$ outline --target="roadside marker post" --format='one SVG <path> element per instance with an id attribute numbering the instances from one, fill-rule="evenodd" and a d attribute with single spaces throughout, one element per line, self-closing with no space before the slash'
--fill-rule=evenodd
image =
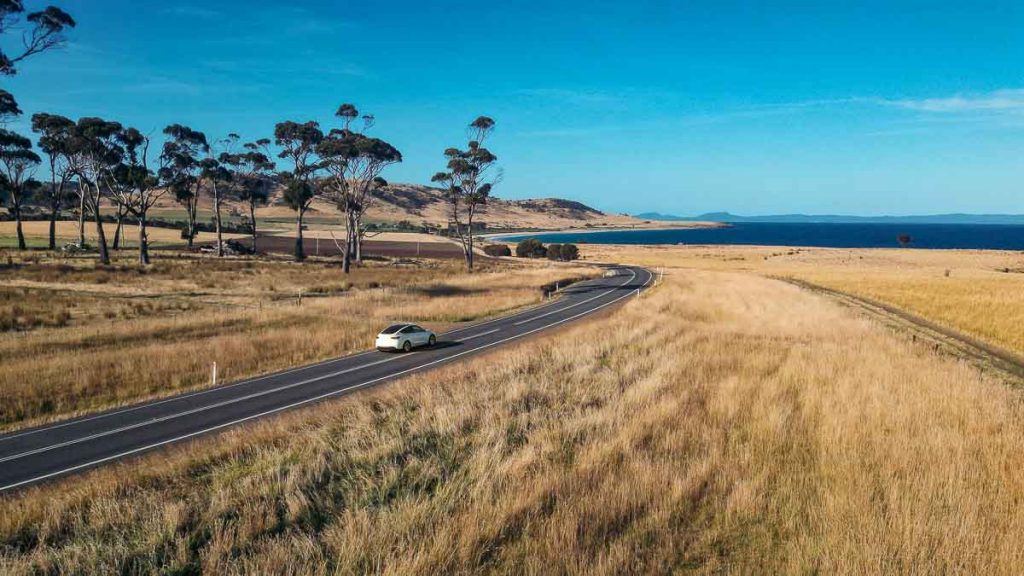
<path id="1" fill-rule="evenodd" d="M 212 368 L 212 385 L 216 387 L 217 381 L 217 363 L 213 361 Z"/>

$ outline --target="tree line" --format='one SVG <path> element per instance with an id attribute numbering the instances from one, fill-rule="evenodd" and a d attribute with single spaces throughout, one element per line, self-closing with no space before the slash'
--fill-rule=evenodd
<path id="1" fill-rule="evenodd" d="M 316 198 L 333 203 L 344 216 L 343 271 L 348 274 L 353 262 L 361 261 L 367 208 L 387 185 L 381 174 L 388 167 L 402 161 L 402 153 L 390 143 L 367 134 L 376 122 L 373 115 L 363 114 L 351 103 L 342 104 L 335 113 L 337 125 L 326 131 L 316 121 L 283 121 L 274 126 L 273 137 L 244 142 L 236 133 L 213 142 L 202 132 L 178 123 L 166 126 L 160 150 L 152 150 L 152 135 L 118 122 L 96 117 L 73 119 L 57 114 L 37 113 L 31 116 L 31 129 L 45 158 L 34 152 L 32 140 L 5 127 L 22 113 L 11 93 L 0 91 L 0 191 L 15 222 L 19 250 L 27 247 L 22 227 L 23 211 L 29 201 L 41 203 L 49 213 L 49 249 L 56 250 L 56 224 L 63 209 L 77 208 L 79 245 L 84 247 L 87 219 L 94 226 L 100 262 L 109 265 L 110 255 L 102 211 L 112 208 L 115 218 L 113 249 L 123 246 L 128 219 L 138 224 L 138 264 L 151 263 L 147 230 L 150 210 L 162 199 L 169 196 L 185 209 L 184 238 L 191 249 L 197 234 L 200 198 L 212 199 L 217 256 L 224 256 L 222 210 L 227 200 L 241 201 L 247 208 L 252 247 L 256 251 L 257 231 L 256 208 L 267 203 L 274 186 L 281 186 L 283 202 L 296 213 L 295 260 L 306 258 L 303 240 L 304 217 Z M 502 175 L 493 173 L 497 157 L 482 145 L 496 125 L 493 119 L 482 115 L 468 125 L 466 149 L 454 147 L 445 150 L 446 169 L 433 175 L 432 181 L 442 186 L 468 268 L 472 270 L 474 250 L 473 223 Z M 15 74 L 15 66 L 29 56 L 63 44 L 65 31 L 76 26 L 71 17 L 54 6 L 26 15 L 21 0 L 0 0 L 0 37 L 20 23 L 22 15 L 30 26 L 23 36 L 24 52 L 11 57 L 0 51 L 0 74 Z M 47 166 L 50 181 L 44 184 L 34 179 L 38 169 Z"/>

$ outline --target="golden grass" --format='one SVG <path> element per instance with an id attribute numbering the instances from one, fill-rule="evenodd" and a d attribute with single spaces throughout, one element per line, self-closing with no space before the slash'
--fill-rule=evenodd
<path id="1" fill-rule="evenodd" d="M 540 286 L 558 279 L 597 275 L 593 268 L 537 264 L 484 264 L 480 273 L 466 274 L 458 262 L 426 262 L 416 266 L 368 265 L 345 277 L 335 263 L 323 261 L 298 264 L 250 259 L 176 258 L 162 254 L 153 267 L 140 271 L 125 259 L 108 268 L 94 266 L 88 259 L 41 261 L 14 267 L 0 281 L 0 334 L 0 429 L 16 427 L 209 385 L 212 362 L 217 362 L 220 381 L 230 381 L 369 348 L 377 331 L 394 320 L 419 321 L 440 332 L 455 323 L 478 319 L 541 300 Z"/>
<path id="2" fill-rule="evenodd" d="M 811 249 L 727 246 L 647 247 L 591 246 L 584 246 L 584 254 L 593 259 L 618 259 L 654 266 L 747 271 L 767 275 L 795 278 L 887 303 L 1024 356 L 1024 254 L 1003 251 L 947 250 Z"/>
<path id="3" fill-rule="evenodd" d="M 587 325 L 475 360 L 155 455 L 0 500 L 0 571 L 11 573 L 197 572 L 283 574 L 367 573 L 585 573 L 714 572 L 737 573 L 1017 573 L 1023 560 L 1024 422 L 1019 393 L 898 337 L 817 296 L 777 281 L 739 273 L 673 271 L 659 288 L 602 321 L 601 338 Z"/>
<path id="4" fill-rule="evenodd" d="M 49 236 L 49 221 L 25 221 L 23 225 L 23 231 L 30 246 L 46 246 Z M 185 244 L 179 229 L 148 227 L 147 234 L 151 244 Z M 78 240 L 78 223 L 73 221 L 58 221 L 56 231 L 57 245 Z M 138 228 L 134 225 L 125 225 L 124 230 L 126 247 L 138 247 Z M 12 237 L 16 236 L 15 221 L 0 222 L 0 237 Z M 95 223 L 86 221 L 85 234 L 87 243 L 95 244 L 96 240 Z M 216 233 L 199 232 L 196 238 L 197 242 L 216 241 Z M 108 242 L 112 242 L 116 225 L 104 222 L 104 229 Z M 224 239 L 239 238 L 247 238 L 242 234 L 226 234 Z"/>

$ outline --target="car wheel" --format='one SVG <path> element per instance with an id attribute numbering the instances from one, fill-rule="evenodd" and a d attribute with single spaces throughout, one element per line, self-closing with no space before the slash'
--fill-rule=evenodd
<path id="1" fill-rule="evenodd" d="M 402 346 L 402 350 L 405 352 L 409 352 L 413 349 L 412 348 L 411 342 L 407 340 L 407 341 L 404 342 Z"/>
<path id="2" fill-rule="evenodd" d="M 428 342 L 428 346 L 433 347 L 436 343 L 436 339 L 435 335 L 431 335 L 429 338 Z"/>

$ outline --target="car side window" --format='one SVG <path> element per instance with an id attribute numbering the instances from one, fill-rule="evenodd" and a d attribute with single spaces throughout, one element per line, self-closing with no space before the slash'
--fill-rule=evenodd
<path id="1" fill-rule="evenodd" d="M 424 330 L 422 327 L 416 326 L 412 326 L 412 332 L 419 333 L 424 332 Z"/>
<path id="2" fill-rule="evenodd" d="M 415 331 L 412 326 L 409 326 L 404 328 L 399 332 L 402 334 L 409 334 Z"/>

